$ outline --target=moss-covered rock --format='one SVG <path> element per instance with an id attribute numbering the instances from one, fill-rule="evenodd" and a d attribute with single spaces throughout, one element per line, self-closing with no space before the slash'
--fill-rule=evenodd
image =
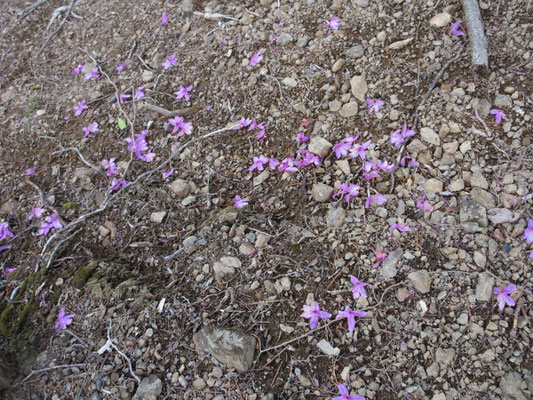
<path id="1" fill-rule="evenodd" d="M 98 264 L 95 262 L 93 262 L 88 265 L 84 267 L 79 268 L 76 272 L 72 280 L 72 284 L 75 288 L 79 289 L 83 288 L 88 281 L 94 273 L 96 268 Z"/>

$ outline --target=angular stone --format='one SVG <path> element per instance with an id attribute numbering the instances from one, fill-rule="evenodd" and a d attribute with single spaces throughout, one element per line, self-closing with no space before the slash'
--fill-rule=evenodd
<path id="1" fill-rule="evenodd" d="M 284 46 L 293 42 L 293 36 L 285 32 L 283 33 L 281 33 L 275 44 L 280 46 Z"/>
<path id="2" fill-rule="evenodd" d="M 285 86 L 292 87 L 292 88 L 296 87 L 298 83 L 297 83 L 296 79 L 295 79 L 291 77 L 287 77 L 283 79 L 282 82 Z"/>
<path id="3" fill-rule="evenodd" d="M 495 208 L 496 206 L 496 200 L 494 196 L 489 192 L 478 187 L 474 187 L 470 192 L 470 195 L 473 200 L 484 207 L 488 209 Z"/>
<path id="4" fill-rule="evenodd" d="M 354 59 L 358 59 L 363 56 L 364 52 L 364 50 L 363 46 L 359 45 L 356 45 L 346 50 L 345 55 L 349 58 Z"/>
<path id="5" fill-rule="evenodd" d="M 234 257 L 222 257 L 219 262 L 215 262 L 213 265 L 213 271 L 217 280 L 221 280 L 225 277 L 229 275 L 233 275 L 238 267 L 242 266 L 240 260 Z"/>
<path id="6" fill-rule="evenodd" d="M 440 138 L 438 134 L 432 129 L 428 127 L 422 127 L 420 131 L 420 135 L 422 139 L 426 142 L 435 146 L 439 146 L 440 144 Z"/>
<path id="7" fill-rule="evenodd" d="M 472 222 L 476 223 L 481 227 L 488 227 L 488 221 L 486 211 L 486 209 L 478 203 L 474 201 L 470 198 L 466 196 L 460 198 L 460 223 L 468 222 Z"/>
<path id="8" fill-rule="evenodd" d="M 358 111 L 358 106 L 356 102 L 350 102 L 343 105 L 341 111 L 340 109 L 339 115 L 344 118 L 349 118 L 354 116 L 357 115 Z"/>
<path id="9" fill-rule="evenodd" d="M 427 270 L 417 270 L 419 271 L 414 271 L 408 274 L 408 278 L 411 282 L 417 291 L 424 294 L 429 292 L 431 288 L 431 277 Z"/>
<path id="10" fill-rule="evenodd" d="M 435 178 L 432 178 L 427 180 L 424 184 L 424 190 L 425 192 L 434 193 L 438 193 L 442 192 L 443 188 L 443 182 Z"/>
<path id="11" fill-rule="evenodd" d="M 79 178 L 86 179 L 90 179 L 95 175 L 96 171 L 93 169 L 92 168 L 80 167 L 81 168 L 76 168 L 74 175 Z"/>
<path id="12" fill-rule="evenodd" d="M 501 379 L 500 384 L 500 388 L 504 395 L 504 399 L 521 400 L 526 400 L 527 398 L 521 388 L 523 381 L 522 376 L 517 372 L 507 372 Z"/>
<path id="13" fill-rule="evenodd" d="M 313 199 L 318 202 L 325 202 L 329 200 L 330 199 L 333 192 L 333 188 L 331 186 L 321 183 L 317 183 L 313 185 L 312 192 Z"/>
<path id="14" fill-rule="evenodd" d="M 332 68 L 332 72 L 337 72 L 343 67 L 345 63 L 345 59 L 341 58 L 340 58 L 333 64 Z"/>
<path id="15" fill-rule="evenodd" d="M 368 88 L 365 77 L 364 75 L 355 75 L 350 81 L 351 91 L 355 98 L 362 102 L 365 101 L 365 96 L 368 90 Z"/>
<path id="16" fill-rule="evenodd" d="M 254 253 L 255 251 L 255 250 L 254 246 L 249 243 L 242 243 L 239 248 L 240 253 L 244 255 L 248 256 Z"/>
<path id="17" fill-rule="evenodd" d="M 472 173 L 471 182 L 471 186 L 476 187 L 478 187 L 486 190 L 489 186 L 487 181 L 486 179 L 480 171 L 476 171 Z"/>
<path id="18" fill-rule="evenodd" d="M 350 166 L 348 160 L 344 159 L 340 159 L 342 160 L 338 160 L 335 162 L 340 169 L 345 175 L 349 175 L 351 173 Z"/>
<path id="19" fill-rule="evenodd" d="M 493 276 L 485 272 L 479 274 L 475 291 L 475 295 L 478 301 L 486 302 L 490 301 L 492 296 L 495 280 Z"/>
<path id="20" fill-rule="evenodd" d="M 311 138 L 309 145 L 309 151 L 314 154 L 319 156 L 324 157 L 328 154 L 332 146 L 330 142 L 323 138 L 319 136 L 315 136 Z"/>
<path id="21" fill-rule="evenodd" d="M 262 172 L 253 179 L 253 186 L 259 186 L 263 183 L 268 179 L 270 175 L 270 171 L 268 169 L 264 169 Z"/>
<path id="22" fill-rule="evenodd" d="M 162 381 L 155 375 L 151 375 L 151 376 L 144 378 L 141 382 L 133 398 L 135 400 L 156 400 L 162 391 L 163 385 Z"/>
<path id="23" fill-rule="evenodd" d="M 434 16 L 430 21 L 430 25 L 434 27 L 441 27 L 448 26 L 451 22 L 452 19 L 450 14 L 446 12 L 444 12 Z"/>
<path id="24" fill-rule="evenodd" d="M 435 361 L 442 365 L 444 367 L 450 366 L 454 359 L 456 351 L 452 348 L 445 349 L 441 348 L 438 348 L 435 355 Z"/>
<path id="25" fill-rule="evenodd" d="M 197 349 L 207 352 L 216 358 L 221 362 L 242 372 L 248 370 L 253 364 L 256 340 L 253 336 L 234 330 L 219 328 L 211 326 L 206 326 L 192 337 Z"/>
<path id="26" fill-rule="evenodd" d="M 345 209 L 341 208 L 333 208 L 328 211 L 327 216 L 326 218 L 328 227 L 333 228 L 337 228 L 341 227 L 344 221 L 346 214 L 346 213 Z"/>
<path id="27" fill-rule="evenodd" d="M 340 349 L 338 348 L 334 348 L 329 342 L 324 339 L 323 339 L 317 343 L 317 347 L 324 353 L 329 356 L 336 356 L 340 354 Z"/>
<path id="28" fill-rule="evenodd" d="M 448 190 L 452 192 L 457 192 L 463 190 L 465 186 L 464 181 L 462 178 L 455 178 L 457 179 L 453 179 L 448 186 Z"/>
<path id="29" fill-rule="evenodd" d="M 381 275 L 386 279 L 390 279 L 395 277 L 399 268 L 400 268 L 403 260 L 403 250 L 399 249 L 389 253 L 383 262 L 381 266 L 380 271 Z"/>
<path id="30" fill-rule="evenodd" d="M 170 190 L 178 196 L 181 197 L 185 197 L 189 194 L 190 190 L 190 186 L 188 182 L 186 180 L 180 179 L 175 179 L 170 185 Z"/>
<path id="31" fill-rule="evenodd" d="M 165 211 L 162 211 L 158 212 L 153 212 L 150 217 L 150 219 L 152 222 L 160 224 L 163 220 L 167 214 L 167 212 Z"/>

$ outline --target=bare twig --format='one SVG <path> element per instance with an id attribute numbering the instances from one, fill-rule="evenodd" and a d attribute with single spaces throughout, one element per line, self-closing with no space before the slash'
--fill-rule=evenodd
<path id="1" fill-rule="evenodd" d="M 29 379 L 31 377 L 36 374 L 37 374 L 51 370 L 65 368 L 79 367 L 83 367 L 87 365 L 86 363 L 83 363 L 79 364 L 75 364 L 61 365 L 49 367 L 33 371 L 17 385 L 19 385 L 23 383 Z"/>
<path id="2" fill-rule="evenodd" d="M 239 21 L 239 20 L 233 17 L 217 13 L 210 13 L 194 12 L 193 14 L 197 16 L 200 16 L 206 19 L 210 20 L 214 20 L 214 21 L 222 19 L 229 19 L 235 21 Z"/>
<path id="3" fill-rule="evenodd" d="M 72 0 L 70 5 L 68 7 L 67 12 L 62 22 L 56 31 L 55 31 L 50 35 L 49 36 L 43 44 L 34 58 L 38 58 L 42 52 L 54 36 L 60 32 L 65 24 L 68 18 L 72 12 L 73 7 L 81 0 Z M 61 7 L 55 11 L 49 24 L 47 28 L 47 31 L 55 19 L 60 12 L 65 11 L 63 10 L 58 12 L 58 10 L 64 8 L 62 7 Z M 57 11 L 57 15 L 56 14 Z"/>
<path id="4" fill-rule="evenodd" d="M 176 116 L 186 116 L 191 115 L 203 109 L 203 106 L 193 106 L 180 109 L 171 111 L 169 111 L 159 106 L 144 102 L 145 103 L 141 103 L 141 107 L 145 108 L 146 110 L 156 112 L 169 118 Z"/>
<path id="5" fill-rule="evenodd" d="M 40 253 L 41 257 L 44 257 L 49 246 L 60 234 L 65 235 L 69 233 L 84 221 L 106 210 L 109 205 L 117 198 L 128 191 L 131 188 L 151 177 L 152 175 L 166 167 L 171 161 L 178 157 L 183 150 L 190 145 L 221 133 L 234 130 L 239 124 L 230 124 L 230 125 L 208 133 L 199 137 L 193 138 L 182 145 L 171 155 L 157 167 L 155 169 L 147 171 L 140 175 L 132 182 L 111 196 L 109 197 L 106 191 L 106 196 L 100 208 L 87 213 L 80 216 L 75 220 L 66 225 L 63 229 L 57 231 L 52 235 L 48 239 Z M 40 267 L 39 261 L 34 269 L 36 273 Z M 55 248 L 53 254 L 56 253 L 61 243 Z M 47 264 L 47 268 L 51 265 L 50 260 Z"/>
<path id="6" fill-rule="evenodd" d="M 133 370 L 132 364 L 130 358 L 125 355 L 113 342 L 113 341 L 110 336 L 110 332 L 112 327 L 112 322 L 110 318 L 109 325 L 107 332 L 108 342 L 110 346 L 114 349 L 127 361 L 130 372 L 132 376 L 136 379 L 138 383 L 142 383 L 139 377 L 137 376 Z"/>
<path id="7" fill-rule="evenodd" d="M 90 168 L 96 171 L 96 172 L 104 177 L 106 177 L 105 173 L 99 168 L 92 164 L 84 158 L 80 151 L 75 147 L 70 147 L 68 148 L 62 149 L 51 153 L 50 155 L 54 155 L 63 153 L 68 151 L 72 151 L 76 152 L 82 162 Z"/>
<path id="8" fill-rule="evenodd" d="M 475 66 L 484 66 L 488 68 L 488 57 L 487 42 L 484 31 L 483 24 L 477 0 L 461 0 L 463 10 L 465 14 L 465 18 L 468 29 L 468 37 L 469 37 L 472 49 L 472 64 Z"/>
<path id="9" fill-rule="evenodd" d="M 24 9 L 19 15 L 19 21 L 23 20 L 25 18 L 30 15 L 39 7 L 47 2 L 49 0 L 40 0 L 35 4 Z"/>

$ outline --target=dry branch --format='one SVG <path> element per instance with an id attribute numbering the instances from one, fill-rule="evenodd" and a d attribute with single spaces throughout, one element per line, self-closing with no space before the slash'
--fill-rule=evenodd
<path id="1" fill-rule="evenodd" d="M 466 24 L 468 28 L 468 36 L 470 40 L 472 49 L 472 64 L 475 66 L 484 66 L 488 68 L 488 50 L 487 41 L 484 32 L 483 24 L 477 0 L 461 0 L 463 10 L 465 14 Z"/>

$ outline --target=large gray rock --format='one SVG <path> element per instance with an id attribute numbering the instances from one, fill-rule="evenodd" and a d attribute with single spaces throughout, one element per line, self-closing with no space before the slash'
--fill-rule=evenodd
<path id="1" fill-rule="evenodd" d="M 181 179 L 175 179 L 170 185 L 170 190 L 178 196 L 184 198 L 188 195 L 190 191 L 190 187 L 189 183 L 185 180 Z"/>
<path id="2" fill-rule="evenodd" d="M 431 277 L 427 270 L 419 270 L 418 271 L 414 271 L 408 274 L 408 278 L 411 282 L 417 291 L 424 294 L 429 292 L 431 288 Z"/>
<path id="3" fill-rule="evenodd" d="M 333 208 L 328 211 L 326 218 L 326 220 L 328 227 L 333 228 L 340 228 L 344 222 L 345 217 L 346 215 L 346 211 L 342 208 Z"/>
<path id="4" fill-rule="evenodd" d="M 460 223 L 468 222 L 472 222 L 476 223 L 481 227 L 488 227 L 488 220 L 486 210 L 487 209 L 469 197 L 465 196 L 460 199 Z"/>
<path id="5" fill-rule="evenodd" d="M 234 368 L 239 371 L 247 371 L 253 364 L 256 340 L 253 336 L 234 330 L 219 328 L 211 326 L 206 326 L 193 336 L 193 340 L 198 350 L 204 351 L 210 354 L 226 365 Z"/>
<path id="6" fill-rule="evenodd" d="M 358 75 L 353 77 L 350 81 L 351 91 L 354 97 L 360 101 L 362 102 L 365 101 L 365 97 L 368 90 L 368 88 L 365 77 L 364 75 Z"/>
<path id="7" fill-rule="evenodd" d="M 477 283 L 475 291 L 475 295 L 478 301 L 483 301 L 485 302 L 490 301 L 494 287 L 495 281 L 494 277 L 489 274 L 485 272 L 480 274 L 479 274 Z"/>
<path id="8" fill-rule="evenodd" d="M 330 186 L 323 183 L 315 183 L 313 186 L 312 191 L 312 195 L 314 200 L 318 202 L 324 202 L 328 201 L 331 197 L 333 193 L 333 188 Z"/>
<path id="9" fill-rule="evenodd" d="M 308 148 L 310 152 L 319 156 L 324 157 L 328 154 L 332 146 L 330 142 L 323 138 L 318 136 L 313 136 L 310 141 L 309 148 Z"/>
<path id="10" fill-rule="evenodd" d="M 151 375 L 151 376 L 144 378 L 141 382 L 134 396 L 134 400 L 157 400 L 157 398 L 162 391 L 163 384 L 161 380 L 155 375 Z"/>
<path id="11" fill-rule="evenodd" d="M 390 279 L 395 277 L 398 271 L 401 266 L 402 262 L 403 250 L 399 249 L 389 253 L 383 262 L 381 266 L 380 272 L 382 277 L 386 279 Z"/>
<path id="12" fill-rule="evenodd" d="M 521 375 L 517 372 L 509 372 L 503 376 L 500 382 L 500 389 L 502 390 L 505 399 L 520 400 L 526 400 L 526 397 L 521 389 L 522 384 L 523 380 Z"/>

